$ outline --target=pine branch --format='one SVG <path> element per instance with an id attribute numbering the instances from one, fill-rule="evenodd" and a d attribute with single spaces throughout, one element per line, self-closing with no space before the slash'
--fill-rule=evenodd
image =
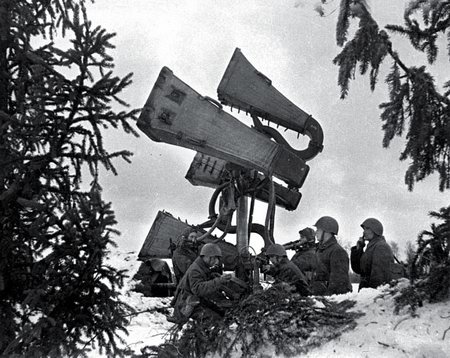
<path id="1" fill-rule="evenodd" d="M 350 4 L 351 0 L 341 0 L 340 5 L 340 9 L 336 29 L 336 38 L 338 46 L 342 47 L 347 40 L 347 36 L 349 24 L 350 24 L 349 20 L 350 14 Z"/>
<path id="2" fill-rule="evenodd" d="M 252 357 L 257 356 L 268 346 L 274 346 L 276 355 L 293 356 L 307 353 L 311 348 L 319 346 L 330 340 L 335 338 L 345 331 L 355 327 L 355 319 L 362 314 L 348 311 L 355 303 L 351 301 L 344 301 L 340 303 L 331 302 L 324 298 L 317 297 L 313 299 L 293 294 L 284 290 L 280 287 L 273 287 L 268 290 L 254 293 L 237 303 L 231 310 L 227 312 L 223 320 L 205 320 L 188 323 L 179 336 L 173 336 L 160 347 L 154 347 L 158 351 L 164 352 L 164 347 L 173 347 L 182 352 L 187 357 L 203 357 L 213 353 L 224 358 L 236 355 L 235 348 L 240 347 L 240 357 Z"/>
<path id="3" fill-rule="evenodd" d="M 394 136 L 400 136 L 404 133 L 405 121 L 409 120 L 406 136 L 407 141 L 399 160 L 411 159 L 411 163 L 405 174 L 405 181 L 409 190 L 413 189 L 414 184 L 435 172 L 439 173 L 439 187 L 441 191 L 450 188 L 450 130 L 447 123 L 450 116 L 450 105 L 449 90 L 443 96 L 436 88 L 433 77 L 422 67 L 410 67 L 405 64 L 394 49 L 389 36 L 384 30 L 379 30 L 376 22 L 364 6 L 357 14 L 360 20 L 359 27 L 352 40 L 347 41 L 341 53 L 332 61 L 339 66 L 338 84 L 341 88 L 341 99 L 348 95 L 350 81 L 354 76 L 357 64 L 361 74 L 369 73 L 371 89 L 375 88 L 379 67 L 386 57 L 392 58 L 395 65 L 386 78 L 389 89 L 390 101 L 381 104 L 384 135 L 383 146 L 387 148 Z M 430 11 L 424 13 L 427 29 L 421 31 L 419 23 L 411 16 L 425 5 L 423 1 L 416 1 L 407 9 L 405 17 L 405 27 L 390 25 L 385 28 L 407 36 L 414 47 L 422 51 L 427 51 L 431 63 L 438 51 L 435 47 L 435 37 L 438 32 L 450 27 L 450 2 L 430 4 Z M 348 19 L 353 14 L 343 11 L 341 15 Z M 345 36 L 344 29 L 341 29 L 341 36 Z"/>
<path id="4" fill-rule="evenodd" d="M 118 299 L 117 290 L 123 283 L 124 272 L 102 264 L 108 246 L 115 246 L 109 235 L 119 232 L 112 227 L 117 223 L 110 205 L 101 201 L 98 171 L 99 162 L 115 173 L 114 161 L 118 158 L 128 161 L 131 153 L 125 150 L 110 152 L 103 141 L 101 129 L 108 124 L 127 133 L 135 133 L 128 122 L 136 119 L 137 110 L 116 113 L 111 107 L 113 100 L 122 106 L 129 106 L 120 99 L 120 93 L 131 83 L 131 74 L 122 79 L 112 74 L 113 58 L 105 51 L 113 47 L 111 40 L 114 35 L 99 27 L 93 28 L 87 17 L 83 1 L 62 0 L 46 4 L 8 1 L 15 16 L 10 28 L 7 77 L 10 96 L 8 110 L 0 113 L 2 168 L 0 179 L 0 209 L 2 236 L 0 243 L 0 267 L 2 283 L 2 293 L 11 309 L 2 305 L 2 321 L 7 328 L 0 333 L 6 332 L 5 337 L 0 337 L 0 351 L 7 349 L 11 354 L 37 356 L 71 356 L 85 340 L 94 342 L 110 356 L 123 354 L 117 343 L 123 341 L 115 332 L 126 332 L 124 316 L 130 313 L 129 307 Z M 41 317 L 31 336 L 14 322 L 19 318 L 25 322 L 14 309 L 24 304 L 34 309 L 24 309 L 25 315 L 32 311 L 40 313 Z M 72 48 L 57 50 L 51 41 L 36 49 L 30 45 L 39 36 L 53 37 L 62 34 L 72 37 Z M 93 177 L 93 188 L 87 192 L 80 189 L 84 166 L 88 166 Z M 71 79 L 67 74 L 68 67 L 79 72 Z M 109 74 L 101 79 L 104 69 L 108 69 Z M 24 333 L 26 338 L 14 341 Z M 3 312 L 15 312 L 7 317 Z M 4 272 L 3 267 L 11 268 Z"/>

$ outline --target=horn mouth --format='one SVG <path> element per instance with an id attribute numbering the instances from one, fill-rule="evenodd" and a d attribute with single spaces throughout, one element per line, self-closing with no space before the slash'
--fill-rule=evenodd
<path id="1" fill-rule="evenodd" d="M 317 154 L 323 150 L 323 132 L 321 126 L 315 119 L 293 103 L 283 95 L 272 85 L 272 81 L 260 72 L 254 68 L 252 64 L 246 59 L 239 48 L 236 48 L 219 85 L 217 91 L 220 102 L 225 105 L 237 108 L 258 117 L 285 127 L 303 135 L 307 135 L 310 139 L 307 149 L 295 152 L 305 161 L 314 158 Z"/>

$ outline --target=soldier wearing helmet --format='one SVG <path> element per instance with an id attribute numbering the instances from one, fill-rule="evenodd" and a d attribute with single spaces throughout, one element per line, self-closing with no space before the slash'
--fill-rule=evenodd
<path id="1" fill-rule="evenodd" d="M 307 227 L 299 231 L 300 238 L 299 245 L 295 248 L 296 252 L 291 260 L 305 275 L 307 279 L 308 284 L 311 284 L 312 279 L 315 274 L 317 267 L 316 247 L 315 238 L 315 230 Z"/>
<path id="2" fill-rule="evenodd" d="M 349 277 L 349 258 L 347 253 L 339 244 L 335 236 L 338 234 L 339 226 L 336 220 L 329 216 L 323 216 L 316 222 L 315 227 L 317 228 L 316 235 L 318 242 L 318 247 L 316 252 L 318 264 L 315 276 L 311 285 L 313 294 L 318 295 L 326 295 L 341 294 L 351 292 L 352 288 Z"/>
<path id="3" fill-rule="evenodd" d="M 200 252 L 200 256 L 192 263 L 181 280 L 177 288 L 172 304 L 174 307 L 174 314 L 170 320 L 177 323 L 184 323 L 190 318 L 200 320 L 219 317 L 224 314 L 223 307 L 227 306 L 227 298 L 222 291 L 221 286 L 231 280 L 232 276 L 227 274 L 221 276 L 212 270 L 215 266 L 219 265 L 222 254 L 220 247 L 216 244 L 212 243 L 207 243 L 202 248 Z"/>
<path id="4" fill-rule="evenodd" d="M 392 278 L 391 273 L 391 267 L 394 263 L 394 257 L 391 248 L 387 243 L 383 235 L 383 226 L 380 221 L 374 218 L 367 218 L 361 225 L 363 232 L 363 236 L 357 240 L 357 245 L 351 248 L 351 262 L 352 270 L 361 276 L 361 280 L 359 286 L 359 290 L 366 287 L 375 288 L 379 286 L 390 282 Z M 366 240 L 368 243 L 366 249 L 364 250 Z"/>
<path id="5" fill-rule="evenodd" d="M 176 278 L 176 282 L 180 282 L 181 279 L 189 267 L 195 260 L 198 256 L 198 248 L 199 244 L 197 241 L 197 239 L 200 235 L 196 228 L 189 227 L 183 231 L 183 232 L 172 255 L 172 260 L 174 273 Z"/>
<path id="6" fill-rule="evenodd" d="M 306 277 L 296 265 L 288 259 L 286 251 L 282 245 L 278 244 L 272 244 L 266 250 L 265 254 L 269 259 L 272 265 L 264 265 L 262 268 L 262 272 L 270 275 L 275 279 L 275 284 L 281 283 L 285 283 L 289 285 L 302 296 L 306 296 L 310 294 L 309 286 Z"/>

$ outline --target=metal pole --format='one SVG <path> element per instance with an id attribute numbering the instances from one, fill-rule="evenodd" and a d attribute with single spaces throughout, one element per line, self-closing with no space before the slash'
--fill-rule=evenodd
<path id="1" fill-rule="evenodd" d="M 237 214 L 236 218 L 237 222 L 237 248 L 239 255 L 244 255 L 248 254 L 249 237 L 248 232 L 248 197 L 241 195 L 238 200 Z"/>

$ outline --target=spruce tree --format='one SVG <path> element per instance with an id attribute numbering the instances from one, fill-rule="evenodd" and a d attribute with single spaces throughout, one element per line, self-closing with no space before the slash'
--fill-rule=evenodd
<path id="1" fill-rule="evenodd" d="M 433 173 L 439 173 L 439 189 L 443 191 L 450 188 L 450 80 L 443 82 L 441 91 L 436 81 L 427 68 L 435 63 L 438 53 L 438 40 L 441 36 L 447 43 L 447 54 L 450 58 L 450 1 L 418 0 L 411 0 L 404 12 L 404 25 L 387 25 L 383 30 L 372 16 L 364 0 L 341 0 L 336 33 L 337 44 L 343 48 L 333 61 L 339 68 L 338 83 L 341 89 L 341 98 L 345 98 L 349 92 L 350 80 L 354 78 L 356 71 L 369 76 L 371 88 L 374 89 L 377 83 L 380 66 L 389 59 L 391 65 L 391 69 L 385 80 L 389 89 L 389 101 L 380 104 L 384 135 L 383 146 L 387 148 L 394 137 L 405 135 L 406 143 L 399 160 L 408 160 L 410 164 L 405 176 L 405 182 L 411 191 L 416 182 L 420 181 Z M 391 42 L 392 35 L 401 35 L 407 38 L 411 46 L 411 50 L 426 53 L 427 64 L 409 64 L 402 60 Z M 347 38 L 351 19 L 360 21 L 352 39 Z"/>
<path id="2" fill-rule="evenodd" d="M 418 247 L 416 252 L 412 261 L 412 272 L 414 277 L 425 277 L 426 281 L 426 293 L 430 300 L 435 301 L 442 300 L 450 296 L 450 207 L 446 208 L 441 208 L 438 212 L 430 211 L 430 216 L 443 222 L 439 224 L 431 223 L 431 229 L 422 231 L 419 235 L 417 243 Z"/>
<path id="3" fill-rule="evenodd" d="M 416 250 L 413 243 L 409 240 L 407 242 L 406 240 L 405 250 L 406 262 L 409 268 L 411 266 L 414 259 L 415 254 Z"/>
<path id="4" fill-rule="evenodd" d="M 130 160 L 131 153 L 127 150 L 112 152 L 105 147 L 103 136 L 107 128 L 136 135 L 129 122 L 136 120 L 137 110 L 125 109 L 129 106 L 118 96 L 131 82 L 131 73 L 121 78 L 113 74 L 113 59 L 107 52 L 114 47 L 110 40 L 115 36 L 99 26 L 94 26 L 88 19 L 84 1 L 65 0 L 32 1 L 28 0 L 0 0 L 0 277 L 0 356 L 34 356 L 38 357 L 83 356 L 94 346 L 110 356 L 124 354 L 118 346 L 120 332 L 126 332 L 126 315 L 133 309 L 119 299 L 119 290 L 126 273 L 106 265 L 105 258 L 109 249 L 114 246 L 113 235 L 118 233 L 114 228 L 116 222 L 111 205 L 101 199 L 100 168 L 116 174 L 115 159 Z"/>
<path id="5" fill-rule="evenodd" d="M 405 175 L 405 181 L 409 190 L 413 190 L 414 184 L 437 172 L 439 178 L 439 190 L 444 191 L 450 188 L 450 80 L 445 79 L 439 84 L 429 71 L 438 57 L 440 40 L 446 43 L 446 57 L 450 58 L 450 1 L 422 0 L 412 0 L 407 4 L 404 14 L 404 24 L 389 24 L 382 29 L 373 17 L 365 0 L 341 0 L 336 35 L 337 44 L 343 48 L 333 61 L 339 68 L 338 83 L 341 89 L 341 98 L 345 98 L 349 93 L 349 85 L 357 70 L 363 75 L 368 74 L 372 91 L 377 83 L 380 66 L 386 61 L 390 60 L 391 68 L 385 80 L 389 90 L 389 101 L 380 104 L 384 135 L 383 146 L 387 148 L 394 137 L 405 135 L 405 146 L 399 160 L 408 160 L 410 164 Z M 430 300 L 444 299 L 450 297 L 450 260 L 449 255 L 450 233 L 450 207 L 429 213 L 432 217 L 444 220 L 444 224 L 439 225 L 431 224 L 431 231 L 424 231 L 418 236 L 417 251 L 411 261 L 408 253 L 412 281 L 420 276 L 425 280 L 418 286 Z M 417 51 L 426 54 L 426 63 L 408 64 L 397 52 L 392 42 L 391 37 L 401 35 L 409 41 L 412 52 Z M 350 22 L 354 20 L 359 21 L 359 25 L 352 38 L 348 39 Z"/>
<path id="6" fill-rule="evenodd" d="M 399 260 L 399 246 L 397 242 L 395 241 L 389 241 L 389 244 L 395 257 L 397 257 Z"/>

